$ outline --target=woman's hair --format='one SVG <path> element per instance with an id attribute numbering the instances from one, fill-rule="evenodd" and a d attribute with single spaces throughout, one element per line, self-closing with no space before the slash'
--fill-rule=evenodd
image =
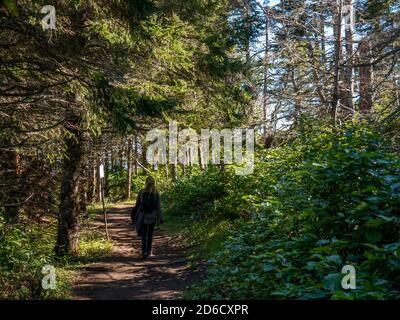
<path id="1" fill-rule="evenodd" d="M 154 178 L 151 176 L 149 176 L 146 178 L 144 191 L 146 192 L 150 192 L 155 193 L 157 192 L 156 186 L 156 182 Z"/>

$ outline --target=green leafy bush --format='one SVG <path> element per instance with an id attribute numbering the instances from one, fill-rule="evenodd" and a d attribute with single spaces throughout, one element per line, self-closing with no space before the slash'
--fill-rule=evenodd
<path id="1" fill-rule="evenodd" d="M 88 221 L 81 221 L 81 230 L 79 248 L 79 253 L 78 257 L 66 256 L 58 259 L 54 253 L 57 225 L 57 221 L 52 217 L 46 222 L 38 223 L 30 220 L 25 216 L 21 216 L 19 223 L 12 223 L 6 222 L 5 214 L 0 211 L 0 299 L 64 299 L 69 297 L 73 276 L 73 268 L 111 253 L 112 243 L 104 238 L 104 234 Z M 56 271 L 56 288 L 47 290 L 42 289 L 42 268 L 48 264 L 54 266 Z"/>
<path id="2" fill-rule="evenodd" d="M 399 239 L 400 207 L 400 161 L 398 155 L 392 153 L 373 131 L 363 127 L 350 127 L 336 132 L 327 130 L 308 134 L 287 147 L 267 152 L 257 166 L 254 176 L 255 192 L 247 197 L 252 199 L 255 210 L 252 219 L 244 221 L 235 230 L 212 262 L 212 267 L 206 280 L 188 293 L 189 298 L 277 299 L 400 299 L 400 243 Z M 341 268 L 348 263 L 356 268 L 357 290 L 348 290 L 341 289 Z"/>
<path id="3" fill-rule="evenodd" d="M 126 169 L 118 165 L 116 165 L 111 168 L 110 172 L 108 172 L 107 177 L 107 192 L 106 196 L 108 201 L 112 203 L 122 201 L 126 197 L 127 177 Z"/>
<path id="4" fill-rule="evenodd" d="M 214 166 L 210 166 L 204 172 L 200 171 L 182 178 L 171 187 L 165 189 L 162 197 L 165 211 L 167 215 L 176 216 L 183 216 L 188 219 L 198 220 L 200 219 L 217 220 L 228 220 L 233 221 L 239 218 L 248 218 L 257 204 L 257 194 L 266 189 L 262 185 L 260 189 L 259 181 L 263 175 L 245 176 L 236 175 L 233 166 L 226 166 L 223 171 Z"/>
<path id="5" fill-rule="evenodd" d="M 40 299 L 50 297 L 54 292 L 42 290 L 41 283 L 42 276 L 41 271 L 43 266 L 50 263 L 53 259 L 52 247 L 55 242 L 49 239 L 54 233 L 35 224 L 7 224 L 3 215 L 0 215 L 0 297 L 10 299 Z"/>
<path id="6" fill-rule="evenodd" d="M 216 212 L 215 208 L 217 200 L 223 197 L 226 193 L 224 186 L 222 173 L 216 168 L 211 167 L 204 173 L 200 173 L 185 177 L 177 182 L 171 190 L 165 190 L 162 199 L 166 215 L 172 215 L 184 216 L 187 218 L 191 218 L 198 219 L 207 217 L 212 218 Z"/>

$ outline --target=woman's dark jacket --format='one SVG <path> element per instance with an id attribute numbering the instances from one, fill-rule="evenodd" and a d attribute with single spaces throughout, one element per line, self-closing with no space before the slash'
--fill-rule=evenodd
<path id="1" fill-rule="evenodd" d="M 135 216 L 134 220 L 135 228 L 139 236 L 141 236 L 141 230 L 143 224 L 155 224 L 157 221 L 162 223 L 163 221 L 160 196 L 158 192 L 156 192 L 152 195 L 154 203 L 154 210 L 151 212 L 145 212 L 141 209 L 142 205 L 142 201 L 145 191 L 141 190 L 137 195 L 136 204 L 133 210 L 136 211 L 134 216 Z M 147 195 L 148 197 L 148 193 L 146 191 Z"/>

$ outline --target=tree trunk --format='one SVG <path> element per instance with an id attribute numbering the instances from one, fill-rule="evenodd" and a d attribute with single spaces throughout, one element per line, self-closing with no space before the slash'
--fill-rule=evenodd
<path id="1" fill-rule="evenodd" d="M 131 191 L 132 173 L 132 139 L 130 138 L 128 138 L 127 155 L 127 189 L 126 196 L 127 200 L 130 200 L 131 198 Z"/>
<path id="2" fill-rule="evenodd" d="M 134 155 L 135 159 L 134 164 L 134 170 L 136 177 L 138 174 L 138 166 L 137 162 L 138 156 L 138 139 L 137 135 L 135 135 L 134 142 Z"/>
<path id="3" fill-rule="evenodd" d="M 353 105 L 354 83 L 354 69 L 352 65 L 354 61 L 353 56 L 354 52 L 353 51 L 353 19 L 351 18 L 346 20 L 345 33 L 346 65 L 343 71 L 343 82 L 344 86 L 342 89 L 342 102 L 346 110 L 346 113 L 350 113 L 353 114 L 352 110 L 354 109 Z M 347 9 L 346 14 L 348 15 L 352 15 L 352 0 L 345 0 L 345 4 Z"/>
<path id="4" fill-rule="evenodd" d="M 124 159 L 123 160 L 124 156 L 124 144 L 125 142 L 123 138 L 122 138 L 120 142 L 119 149 L 118 158 L 119 156 L 119 164 L 122 172 L 123 169 Z"/>
<path id="5" fill-rule="evenodd" d="M 79 186 L 81 169 L 81 165 L 83 157 L 83 134 L 80 128 L 81 121 L 80 117 L 70 112 L 66 118 L 64 128 L 69 133 L 65 135 L 64 139 L 66 147 L 65 155 L 63 159 L 63 173 L 61 185 L 60 203 L 58 219 L 58 226 L 57 243 L 55 249 L 56 255 L 72 254 L 76 254 L 78 250 L 78 222 L 77 218 L 79 213 Z"/>
<path id="6" fill-rule="evenodd" d="M 365 65 L 360 67 L 360 112 L 365 115 L 369 113 L 372 109 L 372 85 L 373 71 L 373 67 L 371 63 L 371 49 L 368 40 L 363 40 L 360 45 L 360 62 Z"/>
<path id="7" fill-rule="evenodd" d="M 116 166 L 115 152 L 114 148 L 111 147 L 110 154 L 111 152 L 111 158 L 110 160 L 112 169 L 113 171 Z"/>
<path id="8" fill-rule="evenodd" d="M 87 188 L 89 173 L 88 168 L 89 162 L 85 160 L 83 160 L 84 165 L 82 166 L 81 173 L 81 179 L 79 185 L 79 212 L 86 218 L 88 218 L 87 206 L 88 198 L 87 192 Z"/>
<path id="9" fill-rule="evenodd" d="M 105 151 L 104 162 L 104 171 L 105 176 L 104 181 L 104 196 L 107 198 L 109 195 L 109 175 L 111 168 L 110 163 L 110 159 L 109 152 L 107 151 Z"/>
<path id="10" fill-rule="evenodd" d="M 164 166 L 165 168 L 165 172 L 166 178 L 168 181 L 169 177 L 169 169 L 168 164 L 164 164 L 166 165 Z"/>
<path id="11" fill-rule="evenodd" d="M 87 201 L 88 203 L 92 203 L 93 201 L 93 196 L 92 192 L 93 188 L 93 163 L 91 158 L 92 156 L 91 151 L 88 155 L 87 160 L 87 168 L 86 179 L 87 177 L 86 185 Z M 89 151 L 91 147 L 91 143 L 90 142 L 88 147 Z"/>
<path id="12" fill-rule="evenodd" d="M 336 126 L 337 116 L 337 111 L 339 103 L 340 91 L 339 84 L 340 76 L 339 71 L 340 73 L 340 69 L 341 49 L 341 32 L 342 10 L 342 4 L 340 0 L 338 3 L 334 5 L 334 13 L 333 17 L 334 21 L 334 34 L 335 38 L 334 55 L 334 72 L 333 89 L 331 107 L 331 114 L 333 122 Z"/>
<path id="13" fill-rule="evenodd" d="M 102 202 L 103 198 L 102 185 L 100 176 L 100 172 L 99 168 L 102 163 L 101 155 L 98 154 L 96 160 L 96 168 L 95 166 L 96 173 L 96 202 L 98 203 Z"/>
<path id="14" fill-rule="evenodd" d="M 199 157 L 199 166 L 201 171 L 204 171 L 205 170 L 204 157 L 202 150 L 199 143 L 198 151 Z"/>
<path id="15" fill-rule="evenodd" d="M 0 195 L 0 202 L 4 205 L 7 218 L 10 222 L 17 222 L 19 217 L 19 209 L 21 198 L 19 185 L 20 186 L 21 181 L 19 175 L 19 155 L 14 149 L 2 151 L 2 156 L 0 157 L 1 179 L 0 183 L 8 186 L 3 189 Z M 12 144 L 9 138 L 5 138 L 1 140 L 1 145 L 6 147 Z"/>
<path id="16" fill-rule="evenodd" d="M 93 184 L 92 197 L 94 202 L 97 203 L 99 202 L 99 193 L 100 189 L 99 184 L 100 186 L 100 180 L 98 176 L 98 167 L 99 163 L 98 161 L 98 157 L 97 153 L 95 153 L 93 161 Z"/>
<path id="17" fill-rule="evenodd" d="M 269 60 L 269 23 L 268 10 L 268 6 L 265 6 L 265 49 L 264 58 L 263 65 L 264 63 L 263 90 L 263 135 L 264 145 L 266 145 L 270 135 L 269 131 L 269 127 L 267 123 L 268 111 L 268 82 Z"/>
<path id="18" fill-rule="evenodd" d="M 91 196 L 92 202 L 96 203 L 98 199 L 97 198 L 97 189 L 96 191 L 97 185 L 97 157 L 96 152 L 93 152 L 92 159 L 91 164 L 92 162 L 92 166 L 91 168 L 92 174 L 91 179 L 92 177 L 92 182 L 91 186 L 92 186 Z"/>
<path id="19" fill-rule="evenodd" d="M 176 164 L 171 164 L 171 175 L 172 179 L 174 182 L 177 181 L 177 175 Z"/>
<path id="20" fill-rule="evenodd" d="M 301 114 L 302 116 L 302 102 L 301 93 L 299 89 L 299 87 L 296 81 L 296 70 L 297 69 L 293 68 L 291 74 L 291 81 L 293 86 L 294 94 L 294 105 L 295 109 L 294 122 L 294 127 L 298 128 L 301 133 L 303 130 L 303 126 L 302 119 Z"/>
<path id="21" fill-rule="evenodd" d="M 320 35 L 321 60 L 321 62 L 324 67 L 324 70 L 326 70 L 326 64 L 327 60 L 326 53 L 326 34 L 325 29 L 324 10 L 325 10 L 323 6 L 322 5 L 319 13 L 320 15 L 319 31 Z M 325 72 L 323 75 L 325 81 Z"/>
<path id="22" fill-rule="evenodd" d="M 148 169 L 149 167 L 149 163 L 147 162 L 146 153 L 145 151 L 146 147 L 144 144 L 143 140 L 139 138 L 139 140 L 138 140 L 140 147 L 141 152 L 140 157 L 141 160 L 140 161 L 144 167 L 144 168 Z"/>

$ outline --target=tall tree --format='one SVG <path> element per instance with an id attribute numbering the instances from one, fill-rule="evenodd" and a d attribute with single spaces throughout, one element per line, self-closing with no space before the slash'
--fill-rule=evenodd
<path id="1" fill-rule="evenodd" d="M 78 250 L 78 237 L 79 233 L 78 220 L 78 216 L 80 212 L 79 201 L 79 184 L 81 177 L 81 171 L 84 149 L 84 135 L 81 129 L 81 124 L 82 120 L 80 116 L 67 109 L 65 121 L 65 141 L 66 147 L 65 156 L 63 160 L 63 175 L 61 187 L 59 215 L 58 222 L 57 244 L 55 249 L 58 256 L 67 253 L 77 254 Z M 70 101 L 72 106 L 77 102 L 73 97 Z"/>
<path id="2" fill-rule="evenodd" d="M 127 188 L 126 196 L 127 200 L 130 200 L 131 198 L 131 191 L 132 185 L 131 187 L 132 179 L 132 155 L 132 139 L 129 137 L 127 140 L 127 184 L 126 188 Z"/>

